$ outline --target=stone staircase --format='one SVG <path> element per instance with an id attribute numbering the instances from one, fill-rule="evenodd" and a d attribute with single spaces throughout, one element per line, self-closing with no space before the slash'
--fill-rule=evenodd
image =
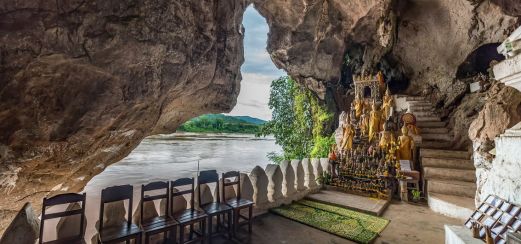
<path id="1" fill-rule="evenodd" d="M 420 152 L 420 156 L 423 169 L 423 176 L 425 181 L 429 207 L 436 212 L 449 216 L 462 219 L 466 219 L 472 214 L 472 210 L 475 208 L 474 201 L 476 189 L 476 181 L 475 168 L 469 152 L 452 150 L 453 140 L 453 136 L 446 124 L 435 112 L 434 107 L 422 97 L 407 97 L 406 100 L 409 105 L 409 112 L 413 113 L 417 119 L 417 125 L 420 131 L 422 138 L 422 142 Z"/>

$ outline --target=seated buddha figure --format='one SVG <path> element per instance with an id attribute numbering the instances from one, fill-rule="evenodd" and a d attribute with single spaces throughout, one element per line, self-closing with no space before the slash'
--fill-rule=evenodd
<path id="1" fill-rule="evenodd" d="M 412 160 L 413 151 L 414 147 L 415 147 L 413 138 L 408 134 L 409 132 L 407 126 L 403 126 L 401 130 L 402 134 L 402 135 L 398 137 L 399 150 L 398 151 L 398 159 L 403 160 Z"/>

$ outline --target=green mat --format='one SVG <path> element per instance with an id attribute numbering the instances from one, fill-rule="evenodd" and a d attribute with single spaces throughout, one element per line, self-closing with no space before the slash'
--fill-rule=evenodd
<path id="1" fill-rule="evenodd" d="M 371 243 L 387 225 L 389 220 L 374 216 L 330 205 L 307 200 L 301 200 L 290 205 L 286 205 L 269 210 L 274 213 L 321 230 L 359 243 Z"/>

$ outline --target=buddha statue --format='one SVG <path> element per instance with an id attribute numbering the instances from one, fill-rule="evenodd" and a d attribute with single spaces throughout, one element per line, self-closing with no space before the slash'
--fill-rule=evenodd
<path id="1" fill-rule="evenodd" d="M 399 150 L 398 151 L 398 158 L 401 160 L 412 160 L 412 151 L 415 147 L 413 138 L 408 134 L 408 130 L 407 126 L 403 126 L 401 130 L 402 134 L 402 135 L 398 137 Z"/>
<path id="2" fill-rule="evenodd" d="M 382 107 L 382 112 L 383 120 L 386 121 L 391 115 L 394 105 L 394 100 L 392 96 L 390 95 L 390 91 L 388 87 L 386 88 L 385 94 L 383 98 Z"/>
<path id="3" fill-rule="evenodd" d="M 364 107 L 364 102 L 362 98 L 361 97 L 360 93 L 358 93 L 355 98 L 354 103 L 353 101 L 354 105 L 355 115 L 356 119 L 359 119 L 362 114 Z"/>
<path id="4" fill-rule="evenodd" d="M 370 117 L 365 107 L 364 106 L 363 111 L 361 117 L 360 115 L 359 126 L 362 136 L 368 136 L 369 123 L 369 119 Z"/>
<path id="5" fill-rule="evenodd" d="M 395 136 L 394 136 L 393 132 L 388 130 L 388 128 L 384 128 L 384 132 L 383 130 L 380 135 L 379 147 L 384 150 L 395 144 L 396 144 Z"/>
<path id="6" fill-rule="evenodd" d="M 349 116 L 346 116 L 347 120 L 344 124 L 343 127 L 343 134 L 341 146 L 341 149 L 345 151 L 346 152 L 352 149 L 353 139 L 355 132 L 353 125 L 350 122 Z"/>
<path id="7" fill-rule="evenodd" d="M 371 142 L 375 136 L 379 133 L 381 124 L 381 113 L 378 108 L 376 104 L 376 101 L 373 101 L 372 107 L 372 111 L 370 112 L 369 125 L 369 142 Z"/>

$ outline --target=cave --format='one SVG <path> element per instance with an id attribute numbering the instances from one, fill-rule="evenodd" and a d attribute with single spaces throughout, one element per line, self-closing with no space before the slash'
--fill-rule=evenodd
<path id="1" fill-rule="evenodd" d="M 519 159 L 512 148 L 518 141 L 520 97 L 515 78 L 510 72 L 517 69 L 515 51 L 506 59 L 496 49 L 512 35 L 511 41 L 519 40 L 515 30 L 519 27 L 519 3 L 512 1 L 481 1 L 478 5 L 468 1 L 313 1 L 254 0 L 250 1 L 149 1 L 132 2 L 100 1 L 96 2 L 8 0 L 0 5 L 0 94 L 0 190 L 6 194 L 0 201 L 0 232 L 4 232 L 16 216 L 39 216 L 43 198 L 58 194 L 81 192 L 91 179 L 127 156 L 147 137 L 172 133 L 185 122 L 202 114 L 231 112 L 236 105 L 245 72 L 240 72 L 244 61 L 244 38 L 243 16 L 250 3 L 266 20 L 269 30 L 266 48 L 270 61 L 331 108 L 336 125 L 342 125 L 353 100 L 353 76 L 367 73 L 374 75 L 381 71 L 395 101 L 395 112 L 417 114 L 419 131 L 424 137 L 418 151 L 429 182 L 423 196 L 436 218 L 419 214 L 431 224 L 457 218 L 460 224 L 490 193 L 519 206 Z M 279 202 L 268 189 L 281 174 L 283 166 L 266 168 L 256 167 L 251 172 L 252 185 L 263 188 L 266 194 L 255 199 L 265 210 Z M 294 159 L 307 166 L 306 172 L 319 172 L 320 158 Z M 476 79 L 484 73 L 486 88 L 470 91 L 468 79 Z M 406 237 L 383 231 L 381 241 Z M 442 233 L 424 236 L 434 243 L 444 240 Z M 496 80 L 488 76 L 493 59 L 499 62 L 493 69 Z M 328 139 L 344 135 L 340 126 Z M 466 141 L 464 149 L 455 145 L 455 140 Z M 307 179 L 309 192 L 317 190 Z M 491 154 L 490 145 L 496 145 L 496 155 Z M 449 107 L 445 101 L 457 96 Z M 461 163 L 450 168 L 445 163 Z M 457 9 L 458 15 L 446 9 Z M 364 97 L 372 91 L 364 89 Z"/>
<path id="2" fill-rule="evenodd" d="M 466 58 L 464 62 L 460 64 L 457 70 L 456 78 L 461 79 L 472 77 L 478 74 L 487 74 L 492 62 L 499 62 L 504 60 L 506 58 L 504 56 L 498 53 L 497 48 L 502 43 L 488 43 L 479 47 L 470 53 Z"/>

